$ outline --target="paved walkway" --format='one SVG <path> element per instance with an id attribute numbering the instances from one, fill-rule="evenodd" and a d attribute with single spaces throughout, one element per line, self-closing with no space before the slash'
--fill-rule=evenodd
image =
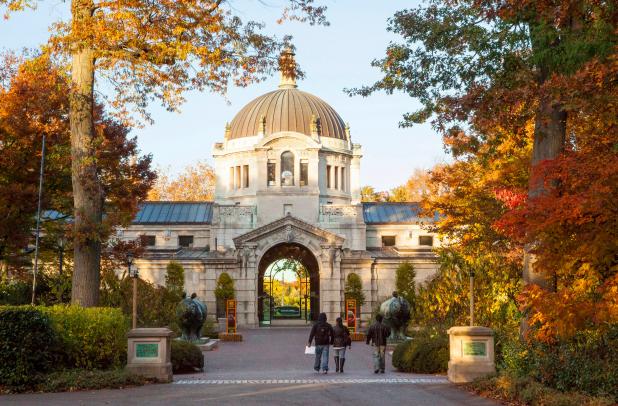
<path id="1" fill-rule="evenodd" d="M 335 374 L 331 356 L 331 370 L 328 375 L 316 374 L 312 369 L 313 357 L 304 355 L 304 348 L 309 332 L 308 328 L 265 328 L 242 331 L 245 341 L 238 343 L 220 343 L 218 350 L 205 353 L 205 373 L 176 375 L 174 384 L 167 385 L 152 385 L 121 390 L 110 390 L 68 393 L 0 396 L 0 404 L 7 405 L 141 405 L 181 405 L 212 404 L 223 405 L 250 404 L 320 405 L 325 404 L 384 405 L 496 405 L 494 402 L 471 395 L 451 384 L 441 375 L 400 374 L 392 369 L 390 354 L 387 358 L 387 370 L 385 374 L 374 374 L 372 368 L 371 348 L 360 342 L 354 342 L 346 357 L 345 374 Z"/>

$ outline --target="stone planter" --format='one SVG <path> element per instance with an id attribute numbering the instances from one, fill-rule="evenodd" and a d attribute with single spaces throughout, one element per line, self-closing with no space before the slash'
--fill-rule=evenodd
<path id="1" fill-rule="evenodd" d="M 242 335 L 237 333 L 228 333 L 223 332 L 219 333 L 219 338 L 221 341 L 234 342 L 241 342 L 243 339 Z"/>
<path id="2" fill-rule="evenodd" d="M 474 327 L 459 326 L 448 329 L 449 339 L 449 349 L 450 359 L 448 365 L 448 378 L 451 382 L 458 383 L 467 383 L 472 381 L 477 378 L 495 373 L 494 352 L 494 335 L 493 330 L 485 327 L 473 326 Z"/>
<path id="3" fill-rule="evenodd" d="M 362 332 L 351 332 L 350 335 L 351 340 L 356 342 L 361 341 L 365 341 L 366 339 L 366 334 Z"/>
<path id="4" fill-rule="evenodd" d="M 173 378 L 171 359 L 171 340 L 175 334 L 167 328 L 138 328 L 131 330 L 128 334 L 128 356 L 126 369 L 130 372 L 134 374 L 157 379 L 160 382 L 171 382 Z"/>

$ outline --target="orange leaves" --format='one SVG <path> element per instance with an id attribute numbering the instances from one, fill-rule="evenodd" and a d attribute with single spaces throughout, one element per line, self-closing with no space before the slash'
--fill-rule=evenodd
<path id="1" fill-rule="evenodd" d="M 618 275 L 603 282 L 598 279 L 590 278 L 590 275 L 581 275 L 570 284 L 560 287 L 555 293 L 544 290 L 537 285 L 528 285 L 519 296 L 521 309 L 529 314 L 529 323 L 533 327 L 528 338 L 550 343 L 560 339 L 570 338 L 578 331 L 592 328 L 601 330 L 608 324 L 618 322 Z"/>
<path id="2" fill-rule="evenodd" d="M 210 166 L 204 162 L 198 162 L 193 166 L 187 166 L 182 173 L 172 180 L 168 173 L 160 173 L 155 184 L 148 194 L 148 200 L 177 201 L 209 201 L 214 198 L 215 178 L 214 170 Z"/>

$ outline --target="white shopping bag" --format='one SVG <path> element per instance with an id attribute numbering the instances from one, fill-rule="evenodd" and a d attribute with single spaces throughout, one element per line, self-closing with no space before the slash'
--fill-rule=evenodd
<path id="1" fill-rule="evenodd" d="M 305 349 L 305 354 L 308 355 L 315 355 L 315 346 L 306 346 Z"/>

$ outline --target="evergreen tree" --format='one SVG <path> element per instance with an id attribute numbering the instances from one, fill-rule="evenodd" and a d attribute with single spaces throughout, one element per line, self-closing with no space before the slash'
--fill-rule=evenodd
<path id="1" fill-rule="evenodd" d="M 415 298 L 416 290 L 415 279 L 416 273 L 414 267 L 411 263 L 406 261 L 398 266 L 396 270 L 396 289 L 400 297 L 405 298 L 410 304 L 412 309 L 414 309 L 416 299 Z"/>
<path id="2" fill-rule="evenodd" d="M 217 300 L 217 317 L 224 317 L 225 313 L 225 303 L 227 299 L 234 299 L 235 295 L 234 282 L 230 275 L 224 271 L 219 277 L 217 281 L 216 286 L 214 293 Z"/>
<path id="3" fill-rule="evenodd" d="M 365 302 L 365 297 L 362 286 L 362 282 L 358 274 L 354 273 L 350 273 L 347 277 L 344 289 L 346 299 L 354 299 L 356 300 L 358 312 L 360 313 L 360 308 Z"/>
<path id="4" fill-rule="evenodd" d="M 179 299 L 181 297 L 184 289 L 184 269 L 181 264 L 175 261 L 170 261 L 167 266 L 166 270 L 165 283 L 167 288 L 169 292 L 175 295 L 178 295 Z"/>

